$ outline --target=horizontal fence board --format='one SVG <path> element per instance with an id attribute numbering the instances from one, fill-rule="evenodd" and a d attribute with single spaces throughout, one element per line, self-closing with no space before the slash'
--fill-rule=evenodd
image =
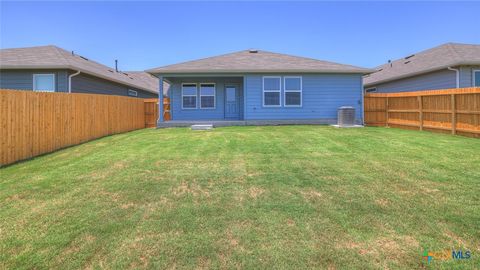
<path id="1" fill-rule="evenodd" d="M 480 137 L 480 87 L 474 87 L 472 88 L 448 89 L 411 92 L 389 93 L 369 93 L 365 94 L 364 106 L 365 124 L 369 126 L 385 126 L 402 128 L 407 129 L 426 130 L 445 133 L 449 132 L 453 134 L 475 137 Z"/>
<path id="2" fill-rule="evenodd" d="M 9 90 L 0 90 L 0 165 L 6 165 L 66 147 L 109 135 L 144 128 L 145 124 L 145 115 L 144 100 L 130 97 L 107 95 L 68 93 L 55 93 Z"/>

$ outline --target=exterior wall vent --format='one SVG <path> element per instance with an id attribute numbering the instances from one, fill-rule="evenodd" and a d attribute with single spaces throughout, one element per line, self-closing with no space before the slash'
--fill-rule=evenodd
<path id="1" fill-rule="evenodd" d="M 338 123 L 337 123 L 339 127 L 343 127 L 354 126 L 355 124 L 355 110 L 353 107 L 347 106 L 343 106 L 338 108 L 338 120 L 337 118 Z"/>

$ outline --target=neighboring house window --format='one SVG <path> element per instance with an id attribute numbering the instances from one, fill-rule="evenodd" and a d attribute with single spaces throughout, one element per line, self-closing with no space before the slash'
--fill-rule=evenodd
<path id="1" fill-rule="evenodd" d="M 474 86 L 476 87 L 480 87 L 480 70 L 474 70 Z"/>
<path id="2" fill-rule="evenodd" d="M 375 92 L 378 90 L 375 88 L 369 88 L 365 90 L 366 93 Z"/>
<path id="3" fill-rule="evenodd" d="M 128 91 L 128 95 L 131 96 L 137 97 L 138 96 L 138 92 L 134 90 L 129 89 Z"/>
<path id="4" fill-rule="evenodd" d="M 284 77 L 284 106 L 287 107 L 297 107 L 302 106 L 302 77 L 296 76 L 288 76 Z"/>
<path id="5" fill-rule="evenodd" d="M 187 84 L 182 84 L 182 109 L 196 109 L 197 107 L 197 86 L 196 84 L 192 84 L 186 83 Z"/>
<path id="6" fill-rule="evenodd" d="M 268 107 L 277 107 L 281 106 L 281 77 L 266 76 L 264 77 L 263 78 L 263 106 Z"/>
<path id="7" fill-rule="evenodd" d="M 207 109 L 211 109 L 215 108 L 215 84 L 213 83 L 201 83 L 200 86 L 200 108 Z"/>
<path id="8" fill-rule="evenodd" d="M 34 91 L 55 92 L 55 75 L 53 74 L 34 74 L 33 77 L 33 89 Z"/>

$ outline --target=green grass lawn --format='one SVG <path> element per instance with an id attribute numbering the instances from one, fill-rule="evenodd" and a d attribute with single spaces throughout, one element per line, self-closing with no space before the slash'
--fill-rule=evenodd
<path id="1" fill-rule="evenodd" d="M 383 128 L 339 129 L 323 126 L 281 126 L 277 127 L 238 127 L 218 128 L 212 131 L 192 131 L 188 129 L 147 129 L 104 138 L 0 169 L 0 269 L 12 268 L 248 268 L 410 269 L 425 267 L 429 269 L 471 269 L 480 267 L 480 140 L 456 136 Z M 470 250 L 472 259 L 424 262 L 423 250 L 439 251 L 452 248 Z"/>

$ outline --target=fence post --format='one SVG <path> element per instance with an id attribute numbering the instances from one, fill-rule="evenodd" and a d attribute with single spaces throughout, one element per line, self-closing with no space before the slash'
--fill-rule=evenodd
<path id="1" fill-rule="evenodd" d="M 456 134 L 456 105 L 455 94 L 451 94 L 451 101 L 452 119 L 452 134 Z"/>
<path id="2" fill-rule="evenodd" d="M 419 95 L 421 96 L 418 96 L 419 110 L 419 128 L 422 132 L 423 128 L 423 96 Z"/>
<path id="3" fill-rule="evenodd" d="M 385 107 L 385 126 L 388 127 L 389 113 L 388 115 L 389 105 L 389 101 L 388 96 L 386 96 Z"/>

